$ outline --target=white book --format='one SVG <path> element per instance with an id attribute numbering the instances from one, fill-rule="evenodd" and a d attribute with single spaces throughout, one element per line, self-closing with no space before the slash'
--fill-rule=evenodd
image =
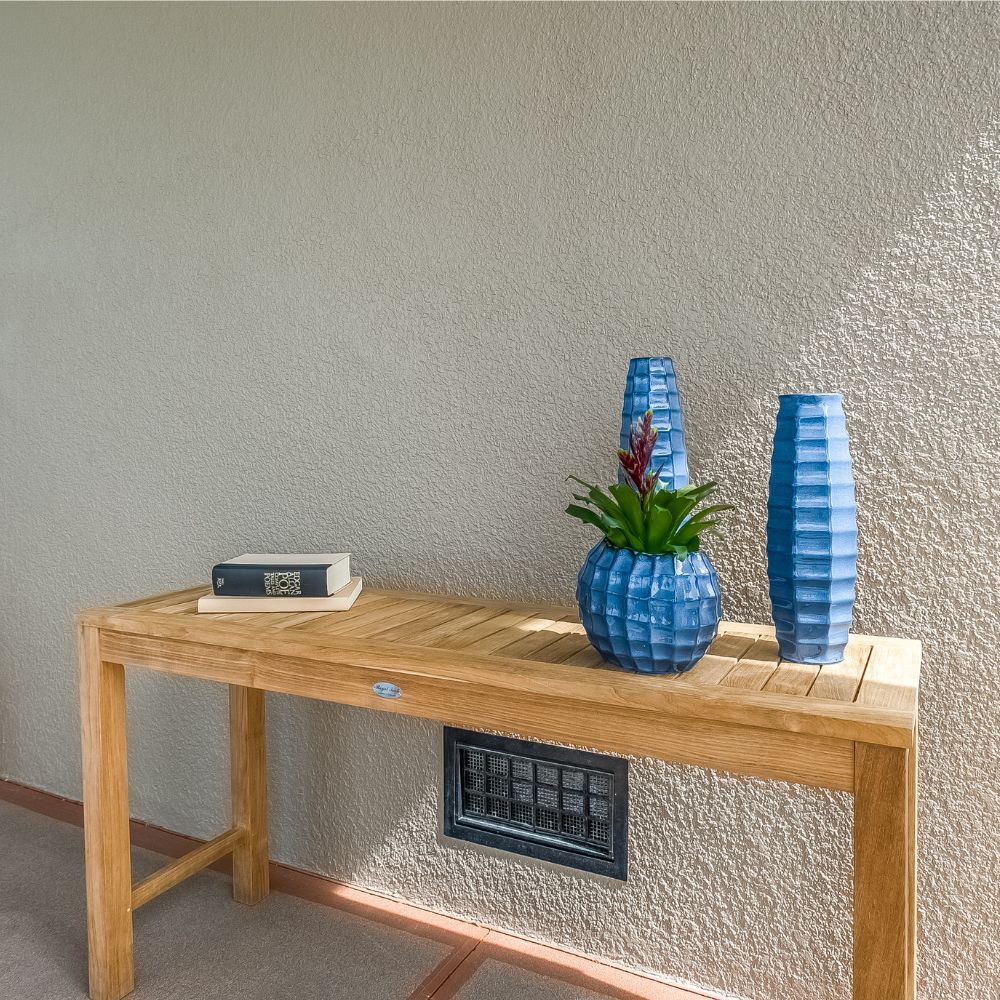
<path id="1" fill-rule="evenodd" d="M 352 607 L 362 589 L 362 577 L 351 577 L 348 584 L 330 596 L 324 597 L 221 597 L 210 593 L 198 599 L 198 613 L 208 613 L 324 612 L 346 611 Z"/>
<path id="2" fill-rule="evenodd" d="M 319 553 L 297 554 L 249 553 L 215 565 L 212 571 L 213 593 L 219 597 L 312 597 L 329 597 L 348 584 L 351 578 L 349 553 Z"/>

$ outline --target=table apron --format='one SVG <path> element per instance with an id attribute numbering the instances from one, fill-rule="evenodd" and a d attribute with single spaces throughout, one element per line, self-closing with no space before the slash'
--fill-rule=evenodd
<path id="1" fill-rule="evenodd" d="M 607 752 L 645 756 L 739 774 L 845 791 L 854 791 L 855 745 L 852 740 L 671 715 L 664 713 L 518 691 L 483 683 L 465 682 L 409 672 L 380 671 L 335 661 L 324 661 L 101 630 L 101 656 L 104 660 L 218 682 L 439 721 L 450 725 L 497 730 L 533 739 L 563 742 Z M 399 686 L 402 696 L 388 699 L 374 694 L 373 683 L 386 682 Z"/>

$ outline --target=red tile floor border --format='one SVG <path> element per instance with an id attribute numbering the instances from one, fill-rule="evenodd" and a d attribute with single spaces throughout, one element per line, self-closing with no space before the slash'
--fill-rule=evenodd
<path id="1" fill-rule="evenodd" d="M 496 961 L 584 988 L 613 1000 L 705 1000 L 706 995 L 683 989 L 585 957 L 359 889 L 310 872 L 271 861 L 270 865 L 271 889 L 357 915 L 450 946 L 452 950 L 405 1000 L 451 1000 L 488 959 Z M 58 820 L 82 826 L 82 805 L 78 802 L 10 781 L 0 780 L 0 798 Z M 176 858 L 199 846 L 204 841 L 134 820 L 130 821 L 132 845 Z M 230 858 L 224 858 L 212 865 L 213 869 L 230 872 Z"/>

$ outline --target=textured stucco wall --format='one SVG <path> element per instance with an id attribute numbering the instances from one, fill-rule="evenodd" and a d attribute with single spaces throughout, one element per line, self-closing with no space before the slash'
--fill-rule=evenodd
<path id="1" fill-rule="evenodd" d="M 1000 320 L 1000 122 L 997 117 L 1000 9 L 993 5 L 201 6 L 0 6 L 0 387 L 3 409 L 3 598 L 0 602 L 0 773 L 75 797 L 80 791 L 71 609 L 202 580 L 213 560 L 243 550 L 349 547 L 369 581 L 502 596 L 567 597 L 591 536 L 563 515 L 567 473 L 607 477 L 627 357 L 670 352 L 680 372 L 695 476 L 718 478 L 739 507 L 727 539 L 714 545 L 729 617 L 766 621 L 763 531 L 767 461 L 777 391 L 843 389 L 857 468 L 862 543 L 858 625 L 924 639 L 920 995 L 927 1000 L 983 1000 L 1000 980 L 997 532 L 997 381 Z M 436 835 L 440 727 L 314 703 L 270 699 L 273 851 L 278 858 L 557 943 L 760 1000 L 841 1000 L 849 995 L 850 797 L 636 761 L 630 882 L 625 886 L 441 843 Z M 209 836 L 225 822 L 224 694 L 208 685 L 135 675 L 129 689 L 133 813 L 167 826 Z"/>

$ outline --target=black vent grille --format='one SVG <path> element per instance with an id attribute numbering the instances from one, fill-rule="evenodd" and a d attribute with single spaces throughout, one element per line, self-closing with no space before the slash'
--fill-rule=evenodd
<path id="1" fill-rule="evenodd" d="M 445 728 L 445 835 L 623 879 L 626 875 L 627 760 L 468 731 Z"/>

